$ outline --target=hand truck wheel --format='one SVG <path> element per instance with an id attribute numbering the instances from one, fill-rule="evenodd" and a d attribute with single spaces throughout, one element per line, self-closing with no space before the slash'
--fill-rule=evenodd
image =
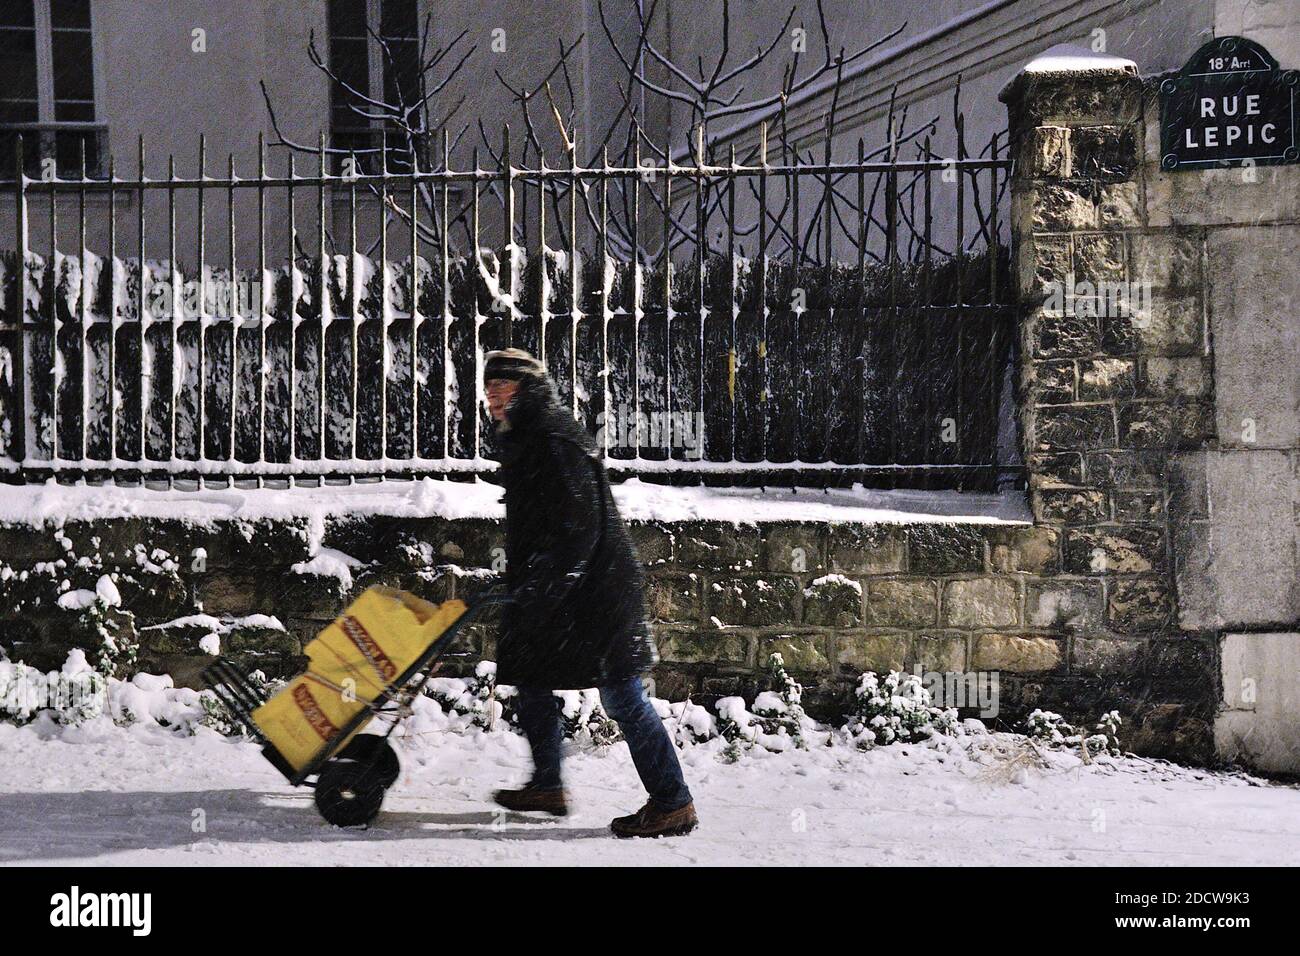
<path id="1" fill-rule="evenodd" d="M 327 762 L 320 772 L 315 788 L 315 803 L 322 817 L 328 822 L 339 827 L 356 827 L 368 825 L 378 814 L 388 786 L 374 767 L 352 760 L 340 760 L 336 758 Z"/>
<path id="2" fill-rule="evenodd" d="M 365 767 L 374 767 L 385 789 L 391 787 L 400 776 L 400 763 L 396 753 L 386 737 L 370 734 L 359 734 L 335 755 L 335 759 L 354 761 Z"/>

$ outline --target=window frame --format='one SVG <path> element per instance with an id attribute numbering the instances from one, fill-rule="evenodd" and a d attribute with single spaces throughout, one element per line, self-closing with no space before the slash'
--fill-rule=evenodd
<path id="1" fill-rule="evenodd" d="M 383 35 L 383 0 L 364 0 L 367 63 L 365 95 L 377 101 L 385 101 L 385 58 L 379 37 Z M 328 126 L 330 147 L 334 148 L 336 135 L 364 132 L 372 137 L 374 145 L 370 148 L 378 152 L 383 130 L 383 124 L 373 120 L 364 120 L 358 116 L 351 117 L 356 122 L 345 125 L 335 123 L 334 88 L 332 79 L 328 109 Z M 415 34 L 410 38 L 418 44 L 421 38 L 420 33 L 421 14 L 424 4 L 419 0 L 412 0 L 415 8 Z M 327 49 L 332 49 L 333 33 L 328 22 L 329 13 L 327 8 Z M 330 59 L 328 63 L 332 72 L 339 73 L 338 66 Z M 370 157 L 359 157 L 359 164 L 368 162 Z"/>
<path id="2" fill-rule="evenodd" d="M 91 87 L 91 119 L 84 121 L 61 121 L 56 119 L 56 100 L 54 86 L 54 68 L 53 47 L 54 31 L 50 0 L 32 0 L 34 9 L 34 22 L 36 37 L 36 64 L 37 76 L 38 124 L 55 126 L 74 125 L 98 122 L 102 96 L 101 83 L 102 72 L 99 60 L 99 45 L 95 40 L 95 16 L 93 0 L 87 0 L 88 32 L 90 44 L 92 78 Z"/>
<path id="3" fill-rule="evenodd" d="M 95 163 L 87 163 L 87 175 L 100 174 L 108 165 L 107 125 L 100 118 L 105 95 L 105 77 L 102 46 L 96 39 L 96 16 L 94 0 L 87 0 L 87 33 L 90 45 L 91 85 L 90 120 L 60 120 L 56 118 L 56 104 L 54 64 L 54 31 L 51 0 L 31 0 L 33 13 L 32 21 L 35 43 L 35 58 L 37 117 L 35 121 L 0 123 L 0 131 L 15 131 L 26 140 L 34 141 L 36 148 L 26 154 L 26 163 L 39 163 L 45 156 L 56 156 L 55 138 L 60 131 L 82 130 L 94 136 L 97 141 L 97 154 Z M 8 167 L 11 157 L 0 157 L 0 168 Z M 73 173 L 71 169 L 62 169 L 61 173 Z"/>

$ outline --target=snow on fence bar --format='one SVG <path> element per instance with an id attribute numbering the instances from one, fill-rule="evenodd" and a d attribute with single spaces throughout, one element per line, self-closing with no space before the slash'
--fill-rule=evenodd
<path id="1" fill-rule="evenodd" d="M 576 416 L 597 436 L 611 465 L 619 474 L 656 473 L 698 480 L 987 487 L 1018 473 L 1005 437 L 1013 313 L 996 212 L 1008 164 L 996 158 L 798 166 L 676 166 L 648 175 L 645 167 L 551 170 L 454 171 L 331 174 L 322 151 L 315 176 L 268 177 L 263 157 L 256 178 L 199 179 L 148 178 L 142 148 L 138 178 L 17 180 L 14 249 L 0 255 L 0 466 L 9 480 L 41 480 L 52 474 L 141 479 L 401 476 L 485 471 L 494 467 L 493 437 L 481 392 L 483 353 L 513 343 L 543 357 Z M 849 254 L 833 250 L 830 219 L 800 221 L 799 181 L 834 205 L 837 186 L 857 181 L 857 225 L 843 225 Z M 958 162 L 956 237 L 945 251 L 931 233 L 932 180 Z M 178 196 L 197 201 L 197 268 L 177 256 Z M 736 186 L 744 180 L 762 211 L 748 237 L 752 255 L 737 247 Z M 962 182 L 989 180 L 978 233 L 963 226 Z M 237 251 L 236 193 L 255 192 L 256 239 Z M 205 202 L 226 218 L 226 248 L 208 255 Z M 358 241 L 358 207 L 386 210 L 372 243 Z M 108 228 L 102 256 L 88 248 L 88 207 Z M 48 216 L 46 248 L 32 248 L 32 208 Z M 499 199 L 497 243 L 485 235 L 487 197 Z M 615 195 L 632 216 L 621 234 L 611 228 Z M 864 205 L 865 182 L 874 175 L 885 208 Z M 288 198 L 268 222 L 267 196 L 278 190 Z M 121 197 L 130 197 L 134 222 L 119 228 Z M 778 209 L 769 180 L 781 181 L 787 197 Z M 391 255 L 390 234 L 401 232 L 404 256 Z M 315 212 L 304 225 L 296 220 L 305 197 Z M 457 254 L 456 228 L 476 255 Z M 869 233 L 884 218 L 879 252 Z"/>

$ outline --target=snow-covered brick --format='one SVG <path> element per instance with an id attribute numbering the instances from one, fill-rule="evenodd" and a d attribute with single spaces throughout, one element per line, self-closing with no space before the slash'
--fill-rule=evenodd
<path id="1" fill-rule="evenodd" d="M 860 595 L 864 592 L 861 583 L 842 574 L 832 573 L 814 579 L 811 584 L 812 588 L 827 586 L 845 586 L 855 591 Z M 811 590 L 805 590 L 805 595 L 811 594 Z"/>

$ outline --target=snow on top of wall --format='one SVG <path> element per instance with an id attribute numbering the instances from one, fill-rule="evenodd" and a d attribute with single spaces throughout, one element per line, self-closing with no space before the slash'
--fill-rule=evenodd
<path id="1" fill-rule="evenodd" d="M 0 522 L 38 524 L 115 517 L 170 518 L 205 525 L 220 521 L 315 517 L 337 514 L 389 514 L 397 516 L 439 515 L 450 518 L 501 516 L 500 487 L 483 482 L 459 482 L 425 479 L 407 482 L 389 482 L 317 487 L 300 486 L 288 489 L 240 489 L 168 490 L 123 486 L 59 485 L 51 480 L 39 485 L 0 486 Z"/>
<path id="2" fill-rule="evenodd" d="M 1059 44 L 1050 48 L 1030 61 L 1022 70 L 1027 73 L 1044 73 L 1083 72 L 1087 73 L 1116 71 L 1137 74 L 1137 66 L 1133 60 L 1094 51 L 1088 48 L 1070 44 Z"/>
<path id="3" fill-rule="evenodd" d="M 0 486 L 0 522 L 57 525 L 69 520 L 130 517 L 182 519 L 202 526 L 225 520 L 309 518 L 322 526 L 326 516 L 380 514 L 400 517 L 499 518 L 504 514 L 500 486 L 479 480 L 469 482 L 424 478 L 419 480 L 287 489 L 214 489 L 191 491 L 112 486 L 60 485 L 50 481 L 40 485 Z M 1031 519 L 1022 493 L 986 494 L 928 491 L 883 491 L 856 487 L 830 490 L 684 486 L 666 486 L 630 479 L 613 487 L 623 517 L 633 520 L 718 520 L 744 524 L 784 521 L 878 523 L 930 522 L 1027 523 Z"/>
<path id="4" fill-rule="evenodd" d="M 630 479 L 613 488 L 623 516 L 630 519 L 677 521 L 709 519 L 745 524 L 779 521 L 894 523 L 931 521 L 988 523 L 1029 522 L 1031 518 L 1022 491 L 1005 494 L 980 494 L 937 491 L 875 490 L 856 485 L 841 489 L 796 489 L 684 486 L 666 486 Z"/>
<path id="5" fill-rule="evenodd" d="M 1032 59 L 1000 89 L 998 96 L 1000 101 L 1007 102 L 1011 92 L 1022 76 L 1029 75 L 1040 76 L 1050 74 L 1073 74 L 1073 78 L 1107 75 L 1116 73 L 1138 75 L 1136 62 L 1126 58 L 1096 52 L 1089 48 L 1071 44 L 1057 44 Z"/>

